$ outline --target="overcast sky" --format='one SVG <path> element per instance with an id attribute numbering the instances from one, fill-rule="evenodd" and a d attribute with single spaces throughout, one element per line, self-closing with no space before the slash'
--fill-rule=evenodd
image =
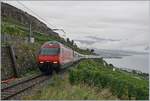
<path id="1" fill-rule="evenodd" d="M 61 28 L 65 30 L 66 32 L 66 37 L 68 37 L 71 39 L 75 40 L 75 41 L 79 46 L 83 48 L 112 49 L 131 50 L 140 51 L 144 51 L 149 48 L 150 33 L 150 10 L 149 12 L 150 7 L 149 6 L 150 2 L 148 1 L 31 1 L 19 1 L 29 8 L 46 20 L 47 25 L 51 28 Z M 6 2 L 17 7 L 37 17 L 38 19 L 38 17 L 29 10 L 24 7 L 17 2 L 15 1 L 8 1 Z M 60 32 L 60 33 L 62 37 L 62 32 Z M 50 23 L 51 25 L 47 24 Z"/>

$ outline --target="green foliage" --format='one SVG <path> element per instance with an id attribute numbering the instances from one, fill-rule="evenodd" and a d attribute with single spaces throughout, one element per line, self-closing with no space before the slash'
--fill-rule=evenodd
<path id="1" fill-rule="evenodd" d="M 6 24 L 2 24 L 1 28 L 2 27 L 1 33 L 3 33 L 1 34 L 8 33 L 12 35 L 25 36 L 26 34 L 26 32 L 18 28 L 17 26 L 13 25 Z"/>
<path id="2" fill-rule="evenodd" d="M 69 74 L 69 79 L 71 83 L 71 84 L 88 83 L 89 85 L 93 85 L 98 87 L 101 88 L 111 88 L 111 90 L 113 93 L 113 94 L 118 96 L 118 98 L 123 98 L 121 97 L 125 96 L 129 99 L 133 99 L 144 100 L 148 99 L 149 95 L 149 92 L 148 81 L 143 79 L 138 79 L 130 75 L 123 73 L 119 70 L 113 71 L 111 66 L 109 67 L 104 66 L 102 62 L 103 62 L 102 58 L 100 61 L 99 59 L 95 61 L 93 60 L 85 60 L 79 64 L 76 68 L 76 69 L 71 70 Z"/>
<path id="3" fill-rule="evenodd" d="M 35 43 L 36 42 L 40 44 L 42 44 L 47 41 L 54 41 L 52 40 L 58 41 L 69 47 L 78 52 L 82 54 L 94 54 L 89 50 L 80 49 L 78 46 L 77 48 L 77 46 L 73 40 L 71 42 L 68 37 L 67 41 L 66 41 L 62 38 L 58 36 L 52 35 L 50 35 L 43 33 L 33 30 L 32 33 L 32 37 L 36 38 L 35 39 Z M 20 23 L 15 21 L 14 20 L 9 18 L 5 18 L 4 20 L 4 17 L 1 25 L 2 27 L 2 34 L 10 34 L 16 36 L 28 37 L 29 35 L 29 27 L 28 29 L 27 24 L 26 26 L 22 24 L 18 24 Z"/>
<path id="4" fill-rule="evenodd" d="M 111 100 L 109 99 L 114 100 L 118 98 L 112 94 L 109 89 L 104 89 L 99 92 L 97 92 L 97 87 L 93 87 L 86 84 L 73 85 L 72 86 L 68 80 L 68 73 L 66 73 L 62 75 L 55 75 L 55 73 L 45 86 L 41 87 L 40 88 L 37 93 L 32 93 L 32 94 L 23 98 L 25 100 L 102 100 L 100 99 Z"/>
<path id="5" fill-rule="evenodd" d="M 28 23 L 24 23 L 20 22 L 19 21 L 14 19 L 10 17 L 2 17 L 2 21 L 1 26 L 2 30 L 1 33 L 4 34 L 4 33 L 13 35 L 18 36 L 28 37 L 29 35 L 29 25 Z M 62 43 L 76 51 L 82 54 L 91 55 L 89 54 L 94 54 L 93 51 L 84 49 L 80 49 L 76 44 L 74 41 L 75 40 L 70 40 L 68 37 L 66 41 L 62 38 L 58 36 L 52 35 L 48 35 L 48 33 L 42 33 L 38 31 L 34 30 L 33 31 L 32 36 L 35 37 L 35 41 L 41 44 L 42 44 L 47 41 L 51 41 L 53 40 L 58 41 Z"/>

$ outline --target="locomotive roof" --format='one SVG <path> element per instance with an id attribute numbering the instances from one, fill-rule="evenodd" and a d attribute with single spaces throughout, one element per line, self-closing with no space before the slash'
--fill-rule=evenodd
<path id="1" fill-rule="evenodd" d="M 59 44 L 57 45 L 62 44 L 60 42 L 56 41 L 49 41 L 43 44 Z"/>
<path id="2" fill-rule="evenodd" d="M 67 48 L 71 48 L 69 47 L 68 47 L 57 41 L 47 41 L 49 42 L 45 42 L 42 46 L 43 47 L 47 44 L 49 44 L 60 45 Z"/>
<path id="3" fill-rule="evenodd" d="M 45 42 L 42 46 L 43 47 L 48 44 L 58 45 L 62 44 L 60 42 L 56 41 L 47 41 L 49 42 Z"/>

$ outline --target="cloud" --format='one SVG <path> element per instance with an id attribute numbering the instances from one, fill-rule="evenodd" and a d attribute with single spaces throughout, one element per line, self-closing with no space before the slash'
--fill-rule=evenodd
<path id="1" fill-rule="evenodd" d="M 147 45 L 145 48 L 146 52 L 148 50 L 149 52 L 150 48 L 149 45 L 148 47 Z"/>
<path id="2" fill-rule="evenodd" d="M 89 48 L 115 49 L 134 50 L 142 50 L 144 51 L 146 46 L 148 46 L 150 38 L 149 31 L 150 33 L 150 26 L 149 5 L 149 1 L 61 1 L 20 1 L 27 6 L 39 15 L 43 17 L 47 22 L 45 22 L 48 26 L 52 28 L 54 26 L 50 26 L 52 25 L 56 26 L 58 28 L 63 28 L 67 34 L 65 35 L 71 39 L 75 40 L 75 41 L 80 47 Z M 15 1 L 6 1 L 9 3 L 32 14 L 32 13 L 20 5 Z M 51 25 L 47 24 L 50 23 Z"/>
<path id="3" fill-rule="evenodd" d="M 111 39 L 107 39 L 94 36 L 85 36 L 88 38 L 95 40 L 99 42 L 103 42 L 112 41 L 112 42 L 115 41 L 119 41 L 121 40 Z"/>
<path id="4" fill-rule="evenodd" d="M 96 41 L 92 40 L 81 40 L 77 39 L 79 40 L 74 40 L 83 44 L 90 45 L 94 44 Z"/>

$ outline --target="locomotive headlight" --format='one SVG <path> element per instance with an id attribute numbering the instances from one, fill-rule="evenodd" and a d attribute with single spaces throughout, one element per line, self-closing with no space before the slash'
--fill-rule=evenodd
<path id="1" fill-rule="evenodd" d="M 45 63 L 41 61 L 40 63 L 43 64 L 41 63 Z"/>
<path id="2" fill-rule="evenodd" d="M 57 61 L 53 61 L 54 64 L 57 64 L 59 62 Z"/>

